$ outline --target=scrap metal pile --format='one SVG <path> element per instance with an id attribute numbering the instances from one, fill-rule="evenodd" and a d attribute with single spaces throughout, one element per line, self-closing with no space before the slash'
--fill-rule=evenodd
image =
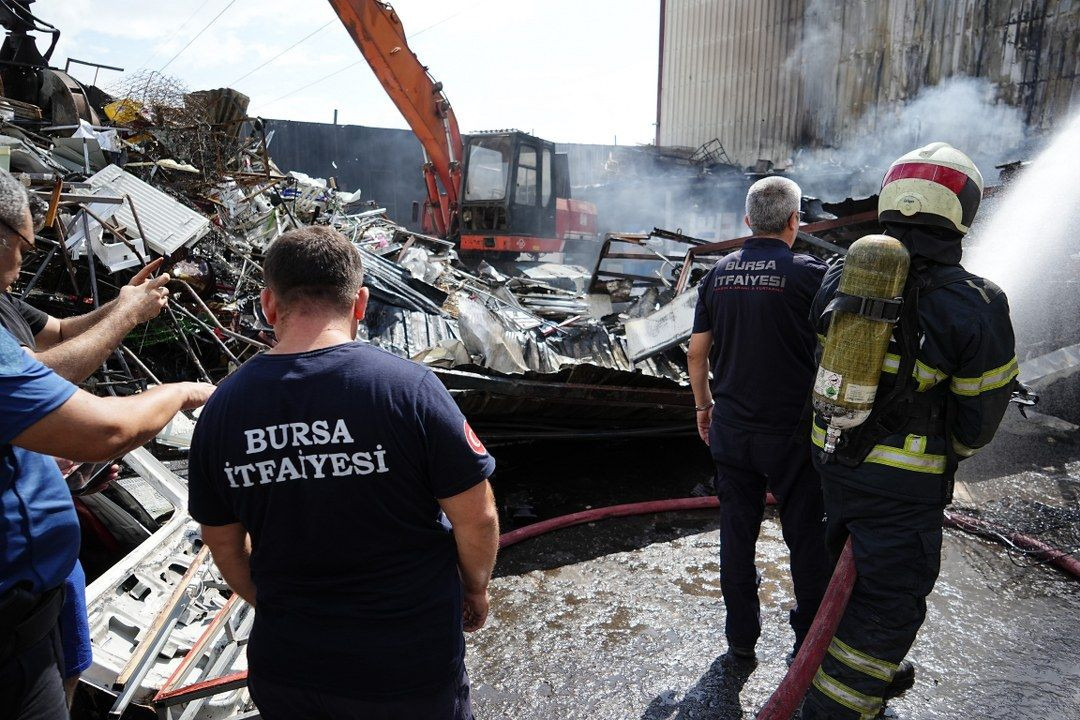
<path id="1" fill-rule="evenodd" d="M 677 352 L 632 363 L 628 358 L 622 325 L 632 304 L 618 302 L 582 268 L 537 262 L 496 268 L 476 257 L 463 262 L 449 241 L 412 232 L 390 221 L 384 211 L 322 179 L 280 169 L 270 157 L 273 133 L 246 114 L 248 98 L 230 88 L 190 93 L 159 77 L 134 75 L 111 97 L 103 96 L 93 122 L 49 126 L 14 115 L 0 125 L 0 151 L 8 150 L 11 171 L 28 185 L 44 220 L 38 251 L 26 258 L 14 293 L 58 317 L 83 312 L 112 299 L 131 275 L 152 258 L 165 256 L 174 299 L 162 316 L 132 332 L 123 347 L 89 383 L 92 388 L 125 394 L 154 382 L 196 378 L 216 383 L 274 341 L 258 305 L 263 255 L 273 240 L 289 229 L 315 224 L 333 226 L 350 239 L 362 256 L 372 300 L 361 337 L 387 351 L 430 365 L 493 441 L 573 435 L 663 434 L 692 431 L 684 362 Z"/>

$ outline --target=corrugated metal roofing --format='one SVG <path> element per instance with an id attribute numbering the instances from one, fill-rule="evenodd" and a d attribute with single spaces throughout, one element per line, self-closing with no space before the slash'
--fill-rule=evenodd
<path id="1" fill-rule="evenodd" d="M 716 137 L 737 162 L 749 164 L 762 157 L 784 165 L 798 146 L 837 145 L 880 100 L 904 100 L 946 78 L 959 75 L 986 78 L 997 84 L 1006 102 L 1022 109 L 1029 126 L 1044 132 L 1080 105 L 1080 4 L 1070 0 L 696 0 L 665 0 L 658 137 L 661 145 L 696 147 Z"/>

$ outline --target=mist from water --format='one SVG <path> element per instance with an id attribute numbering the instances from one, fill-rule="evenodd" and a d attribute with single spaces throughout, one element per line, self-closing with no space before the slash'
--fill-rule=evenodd
<path id="1" fill-rule="evenodd" d="M 1080 340 L 1080 172 L 1080 113 L 1075 113 L 1029 166 L 1024 168 L 1017 179 L 1005 189 L 1004 194 L 991 202 L 984 220 L 977 219 L 965 252 L 965 268 L 1000 285 L 1009 298 L 1019 346 L 1029 346 L 1032 354 L 1040 354 Z"/>

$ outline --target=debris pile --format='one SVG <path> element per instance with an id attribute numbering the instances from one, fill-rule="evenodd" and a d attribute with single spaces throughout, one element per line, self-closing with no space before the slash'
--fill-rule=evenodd
<path id="1" fill-rule="evenodd" d="M 166 77 L 136 74 L 108 95 L 96 91 L 100 107 L 76 125 L 45 125 L 31 113 L 12 113 L 0 126 L 0 148 L 8 149 L 9 169 L 29 186 L 39 217 L 39 249 L 24 259 L 23 274 L 11 291 L 56 316 L 79 314 L 110 300 L 133 273 L 156 256 L 166 257 L 165 269 L 174 279 L 169 309 L 127 337 L 122 351 L 90 382 L 118 393 L 135 392 L 150 383 L 193 378 L 217 382 L 275 341 L 257 302 L 262 282 L 261 262 L 268 245 L 289 229 L 315 224 L 330 225 L 348 237 L 362 256 L 372 300 L 361 335 L 372 344 L 433 367 L 464 406 L 468 395 L 483 395 L 476 424 L 510 439 L 575 433 L 690 432 L 684 361 L 678 352 L 654 355 L 635 363 L 628 355 L 623 324 L 642 295 L 631 296 L 632 280 L 601 282 L 585 268 L 540 261 L 494 266 L 480 258 L 461 259 L 450 241 L 410 231 L 390 221 L 383 210 L 328 180 L 278 168 L 270 154 L 273 136 L 259 119 L 247 117 L 248 97 L 228 88 L 190 93 Z M 627 402 L 628 388 L 650 387 L 657 396 L 645 402 Z M 637 286 L 673 285 L 659 272 L 638 276 Z M 539 412 L 523 422 L 521 388 Z M 530 383 L 502 382 L 513 376 L 526 376 Z M 567 386 L 586 396 L 571 401 Z"/>

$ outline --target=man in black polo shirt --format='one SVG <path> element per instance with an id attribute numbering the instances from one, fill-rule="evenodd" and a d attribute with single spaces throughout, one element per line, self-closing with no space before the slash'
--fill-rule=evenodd
<path id="1" fill-rule="evenodd" d="M 472 720 L 462 632 L 480 629 L 488 613 L 487 590 L 498 544 L 497 515 L 488 479 L 496 464 L 431 370 L 353 339 L 368 303 L 359 254 L 347 239 L 327 227 L 311 227 L 282 234 L 266 252 L 262 306 L 279 342 L 271 351 L 253 358 L 220 385 L 220 401 L 207 406 L 196 427 L 191 448 L 189 479 L 190 511 L 228 584 L 257 609 L 248 649 L 250 693 L 265 720 L 310 718 Z"/>
<path id="2" fill-rule="evenodd" d="M 809 445 L 800 424 L 814 375 L 814 330 L 809 321 L 809 308 L 827 267 L 819 259 L 790 250 L 799 229 L 800 186 L 785 178 L 769 177 L 756 182 L 747 193 L 745 221 L 753 234 L 739 250 L 722 258 L 701 282 L 688 355 L 690 378 L 695 397 L 699 435 L 709 447 L 717 467 L 716 487 L 721 509 L 721 587 L 727 611 L 726 634 L 730 653 L 740 659 L 754 660 L 760 624 L 755 547 L 763 515 L 766 488 L 777 498 L 784 539 L 789 547 L 796 605 L 790 614 L 797 652 L 811 624 L 828 581 L 829 568 L 824 539 L 823 507 L 819 479 L 812 466 Z"/>

